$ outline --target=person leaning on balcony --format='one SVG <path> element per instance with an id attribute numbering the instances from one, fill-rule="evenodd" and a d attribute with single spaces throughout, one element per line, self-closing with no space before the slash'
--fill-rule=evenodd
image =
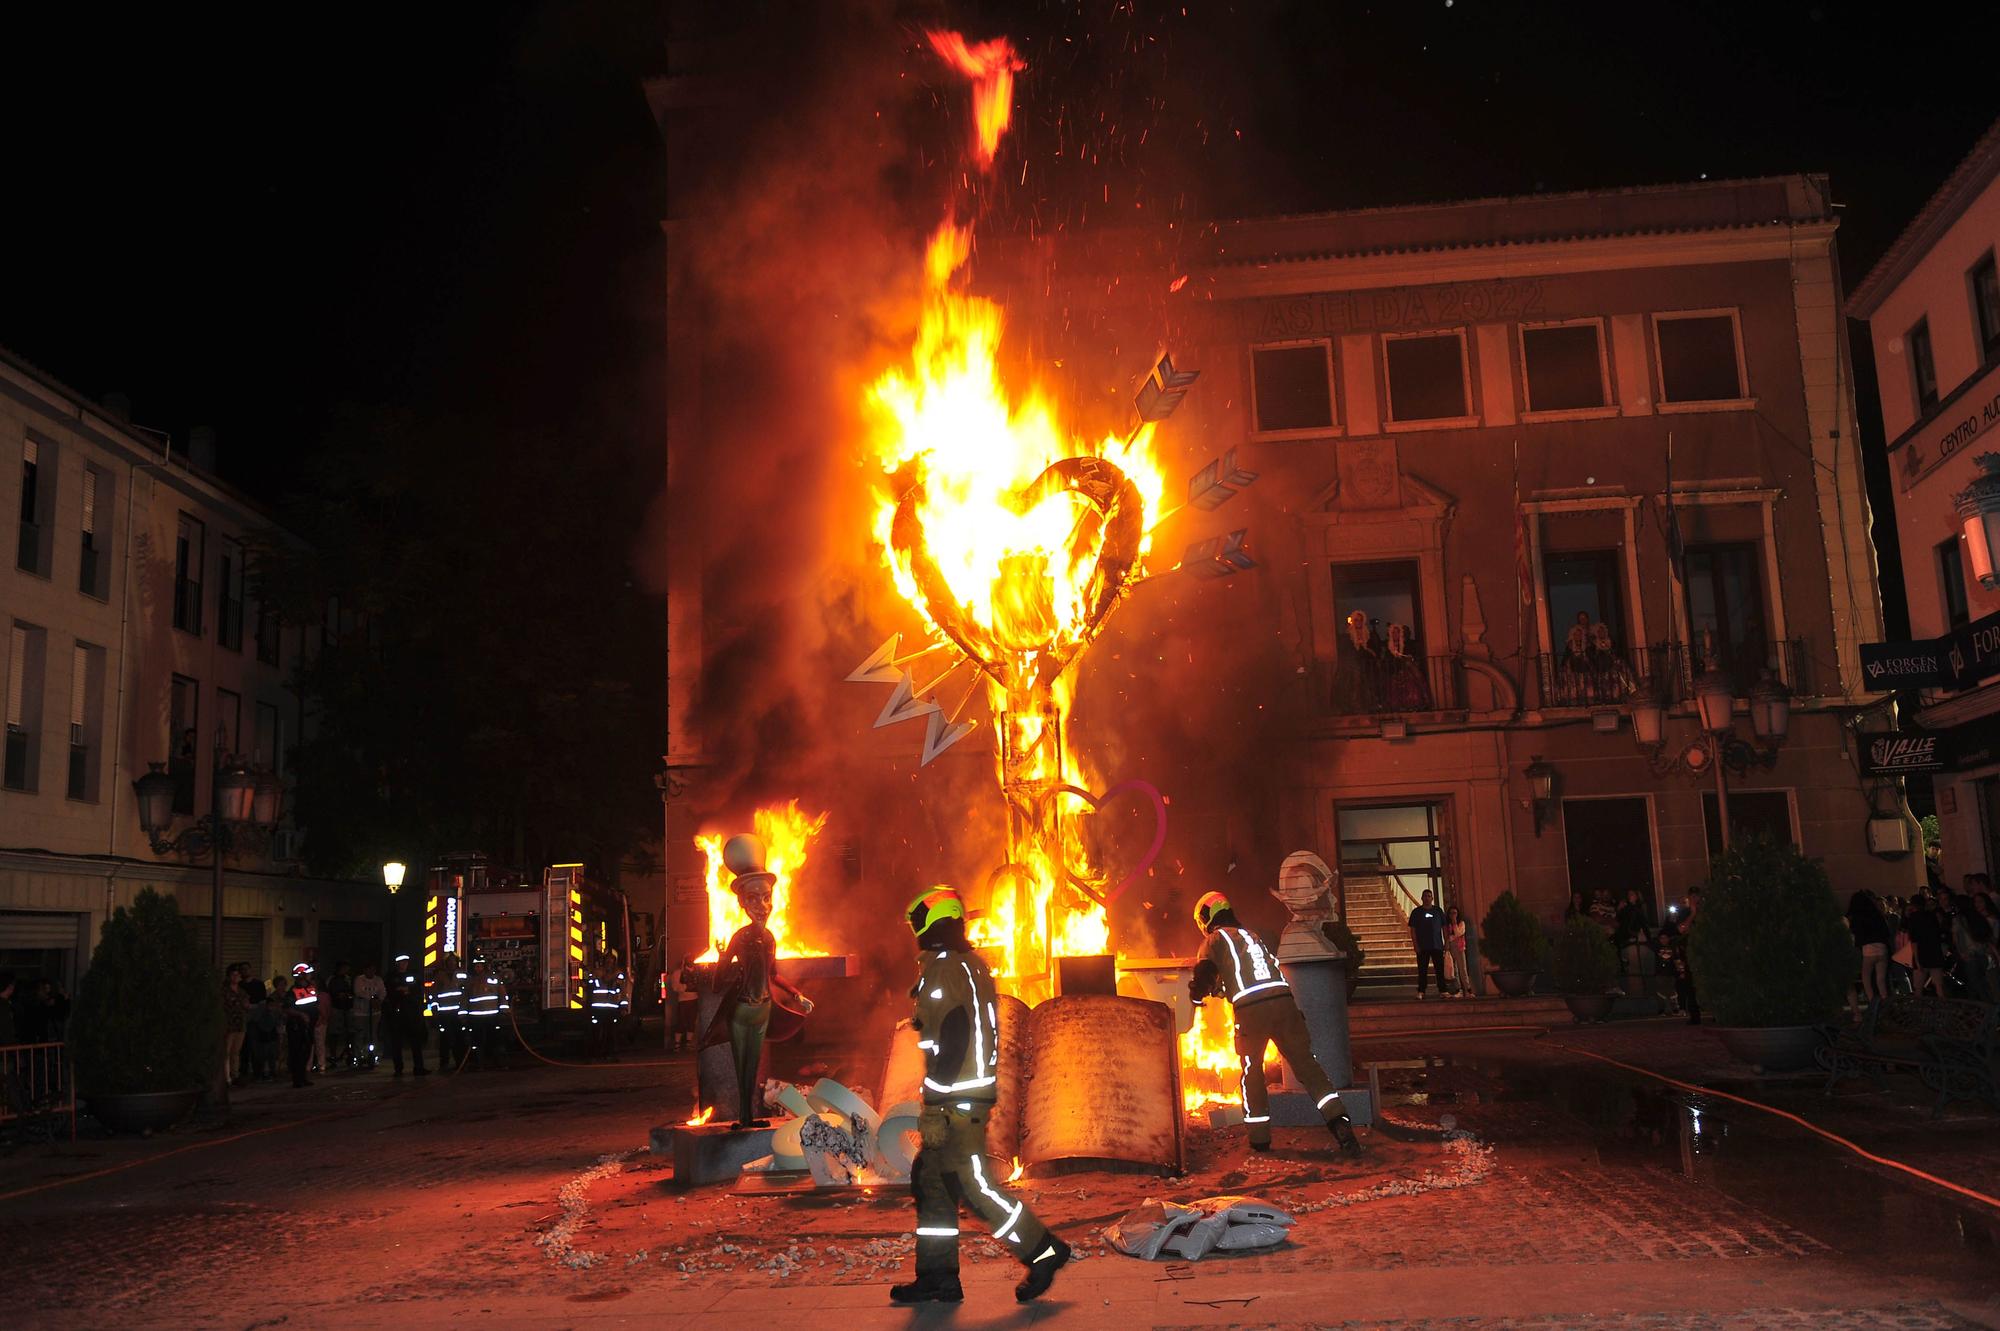
<path id="1" fill-rule="evenodd" d="M 1190 998 L 1198 1005 L 1213 994 L 1229 1000 L 1235 1025 L 1235 1044 L 1242 1068 L 1241 1090 L 1244 1118 L 1252 1150 L 1267 1151 L 1271 1145 L 1271 1116 L 1263 1066 L 1266 1049 L 1273 1044 L 1312 1097 L 1330 1132 L 1348 1155 L 1359 1156 L 1360 1146 L 1339 1095 L 1313 1053 L 1309 1031 L 1275 956 L 1257 935 L 1239 923 L 1226 896 L 1212 890 L 1197 902 L 1194 919 L 1206 938 L 1189 984 Z"/>
<path id="2" fill-rule="evenodd" d="M 1636 976 L 1651 976 L 1654 970 L 1653 937 L 1654 930 L 1651 912 L 1638 888 L 1627 888 L 1623 905 L 1618 907 L 1613 934 L 1614 942 L 1618 948 L 1624 974 Z"/>

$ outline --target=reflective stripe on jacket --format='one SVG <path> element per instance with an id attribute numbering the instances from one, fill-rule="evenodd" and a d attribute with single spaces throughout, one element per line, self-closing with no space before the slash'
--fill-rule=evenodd
<path id="1" fill-rule="evenodd" d="M 1253 932 L 1238 926 L 1222 926 L 1210 932 L 1200 957 L 1215 966 L 1220 992 L 1234 1005 L 1263 1001 L 1289 992 L 1289 987 L 1273 954 Z"/>
<path id="2" fill-rule="evenodd" d="M 988 967 L 974 952 L 938 951 L 923 953 L 921 975 L 911 995 L 915 1001 L 914 1021 L 925 1056 L 924 1103 L 991 1102 L 997 1098 L 999 1050 L 996 990 Z"/>

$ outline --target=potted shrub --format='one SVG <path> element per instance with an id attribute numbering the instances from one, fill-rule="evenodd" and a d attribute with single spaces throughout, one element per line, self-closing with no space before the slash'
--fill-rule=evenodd
<path id="1" fill-rule="evenodd" d="M 1554 951 L 1550 972 L 1555 986 L 1577 1022 L 1604 1021 L 1611 1012 L 1615 997 L 1610 991 L 1619 978 L 1618 958 L 1610 939 L 1599 925 L 1587 916 L 1574 916 L 1568 919 Z"/>
<path id="2" fill-rule="evenodd" d="M 1496 989 L 1505 996 L 1522 996 L 1530 991 L 1535 976 L 1543 967 L 1549 946 L 1538 921 L 1510 890 L 1502 893 L 1490 906 L 1481 924 L 1480 941 L 1482 954 L 1489 967 Z"/>
<path id="3" fill-rule="evenodd" d="M 223 1049 L 220 980 L 182 921 L 176 901 L 149 888 L 140 892 L 129 909 L 121 907 L 107 920 L 75 998 L 68 1028 L 79 1090 L 89 1112 L 114 1131 L 147 1131 L 172 1125 L 190 1112 L 219 1065 Z"/>
<path id="4" fill-rule="evenodd" d="M 1347 998 L 1351 1001 L 1357 989 L 1362 966 L 1365 962 L 1366 954 L 1357 935 L 1343 920 L 1334 920 L 1326 923 L 1323 927 L 1331 944 L 1345 954 L 1344 966 Z"/>
<path id="5" fill-rule="evenodd" d="M 1715 1016 L 1718 1034 L 1733 1056 L 1762 1070 L 1789 1070 L 1812 1065 L 1818 1025 L 1835 1020 L 1858 965 L 1853 944 L 1823 865 L 1792 848 L 1761 837 L 1741 840 L 1715 858 L 1686 945 L 1699 1001 Z"/>

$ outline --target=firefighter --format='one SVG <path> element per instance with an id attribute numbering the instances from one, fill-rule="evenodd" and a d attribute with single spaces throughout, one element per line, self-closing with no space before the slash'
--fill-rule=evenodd
<path id="1" fill-rule="evenodd" d="M 891 1287 L 893 1303 L 960 1302 L 958 1243 L 960 1205 L 970 1209 L 1027 1268 L 1016 1288 L 1017 1301 L 1028 1302 L 1045 1292 L 1070 1256 L 1071 1248 L 985 1172 L 986 1123 L 998 1094 L 999 1041 L 996 992 L 990 972 L 966 939 L 964 906 L 953 889 L 937 886 L 916 897 L 906 915 L 921 949 L 913 1022 L 925 1060 L 919 1154 L 912 1168 L 911 1187 L 917 1206 L 915 1281 Z"/>
<path id="2" fill-rule="evenodd" d="M 468 976 L 456 953 L 447 951 L 443 954 L 433 968 L 431 978 L 432 991 L 428 1010 L 435 1023 L 438 1039 L 438 1060 L 441 1071 L 452 1071 L 461 1065 L 466 1055 L 466 1034 L 464 1026 L 464 1002 Z"/>
<path id="3" fill-rule="evenodd" d="M 313 1051 L 314 1031 L 318 1022 L 318 996 L 313 984 L 312 968 L 303 962 L 294 967 L 286 1014 L 287 1060 L 294 1088 L 303 1088 L 311 1084 L 307 1077 L 307 1067 Z"/>
<path id="4" fill-rule="evenodd" d="M 622 995 L 622 976 L 616 981 L 605 978 L 611 971 L 611 962 L 601 961 L 587 971 L 586 988 L 587 1009 L 589 1016 L 589 1044 L 592 1052 L 608 1057 L 615 1056 L 615 1041 L 625 1007 Z"/>
<path id="5" fill-rule="evenodd" d="M 1211 891 L 1198 900 L 1194 918 L 1206 939 L 1190 983 L 1190 996 L 1197 1005 L 1210 995 L 1224 996 L 1233 1007 L 1236 1047 L 1242 1064 L 1242 1104 L 1252 1150 L 1269 1151 L 1272 1139 L 1267 1088 L 1262 1070 L 1266 1047 L 1275 1042 L 1281 1056 L 1307 1088 L 1333 1136 L 1348 1155 L 1358 1157 L 1361 1148 L 1335 1088 L 1313 1054 L 1308 1028 L 1273 954 L 1256 934 L 1241 926 L 1224 894 Z"/>
<path id="6" fill-rule="evenodd" d="M 417 1076 L 429 1075 L 424 1060 L 425 1032 L 420 992 L 409 955 L 398 955 L 383 1003 L 382 1029 L 395 1077 L 403 1075 L 403 1056 L 406 1045 L 412 1054 L 414 1071 Z"/>
<path id="7" fill-rule="evenodd" d="M 487 961 L 481 957 L 473 962 L 464 998 L 464 1019 L 472 1053 L 477 1055 L 481 1066 L 504 1066 L 506 1025 L 510 1020 L 510 1009 L 504 984 Z"/>

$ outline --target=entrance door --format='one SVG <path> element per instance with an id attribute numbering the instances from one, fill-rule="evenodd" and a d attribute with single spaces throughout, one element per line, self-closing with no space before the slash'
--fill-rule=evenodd
<path id="1" fill-rule="evenodd" d="M 1613 905 L 1621 904 L 1628 889 L 1637 888 L 1658 919 L 1660 904 L 1655 876 L 1652 831 L 1647 798 L 1641 796 L 1564 799 L 1562 810 L 1570 890 L 1583 893 L 1588 904 L 1599 890 L 1610 891 Z"/>
<path id="2" fill-rule="evenodd" d="M 1379 880 L 1386 891 L 1384 901 L 1406 915 L 1421 899 L 1422 891 L 1434 890 L 1439 908 L 1449 906 L 1447 856 L 1443 832 L 1447 817 L 1443 803 L 1342 806 L 1336 812 L 1342 882 Z"/>

